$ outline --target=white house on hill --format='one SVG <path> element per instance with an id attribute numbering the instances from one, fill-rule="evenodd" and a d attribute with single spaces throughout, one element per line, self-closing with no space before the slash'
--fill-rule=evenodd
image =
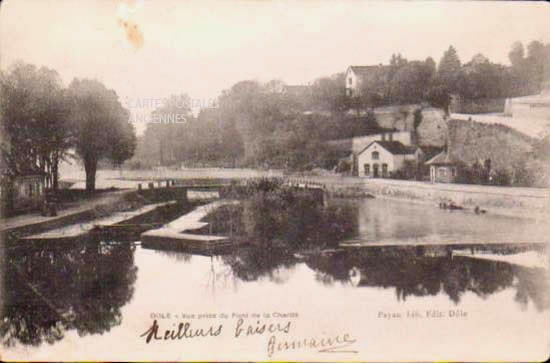
<path id="1" fill-rule="evenodd" d="M 385 67 L 381 65 L 376 65 L 372 66 L 349 66 L 346 71 L 345 83 L 346 95 L 350 97 L 360 95 L 361 93 L 362 85 L 370 80 L 373 80 L 377 77 L 382 76 L 384 71 Z"/>

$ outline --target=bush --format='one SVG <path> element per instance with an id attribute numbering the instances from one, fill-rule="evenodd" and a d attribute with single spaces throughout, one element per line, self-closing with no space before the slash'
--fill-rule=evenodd
<path id="1" fill-rule="evenodd" d="M 336 172 L 339 173 L 347 173 L 351 172 L 351 164 L 349 161 L 345 160 L 340 160 L 336 168 Z"/>
<path id="2" fill-rule="evenodd" d="M 409 180 L 423 180 L 424 176 L 429 173 L 429 167 L 425 165 L 421 165 L 411 160 L 406 160 L 402 168 L 390 174 L 390 177 L 394 179 Z"/>
<path id="3" fill-rule="evenodd" d="M 490 184 L 500 186 L 507 186 L 511 185 L 511 176 L 506 170 L 500 169 L 495 171 L 491 174 L 489 178 Z"/>

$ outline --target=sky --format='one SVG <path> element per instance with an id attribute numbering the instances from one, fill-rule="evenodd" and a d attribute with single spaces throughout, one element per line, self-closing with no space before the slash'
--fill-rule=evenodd
<path id="1" fill-rule="evenodd" d="M 249 0 L 245 1 L 218 0 L 6 0 L 0 5 L 0 68 L 5 70 L 16 60 L 56 69 L 67 86 L 73 78 L 95 78 L 116 91 L 124 105 L 130 109 L 138 133 L 144 130 L 150 112 L 172 94 L 186 93 L 191 97 L 194 108 L 211 105 L 222 90 L 230 88 L 236 82 L 249 79 L 264 81 L 278 79 L 288 84 L 306 84 L 319 77 L 345 71 L 347 66 L 387 63 L 393 53 L 400 53 L 408 59 L 424 59 L 429 56 L 438 61 L 449 45 L 453 45 L 464 63 L 480 52 L 495 62 L 508 64 L 507 54 L 512 43 L 519 40 L 526 44 L 534 39 L 550 43 L 550 4 L 542 2 L 392 1 Z"/>

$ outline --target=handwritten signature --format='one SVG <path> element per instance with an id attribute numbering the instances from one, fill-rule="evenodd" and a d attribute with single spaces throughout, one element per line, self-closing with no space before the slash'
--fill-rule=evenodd
<path id="1" fill-rule="evenodd" d="M 269 357 L 272 357 L 275 353 L 292 350 L 307 349 L 316 349 L 320 353 L 359 353 L 350 346 L 357 341 L 348 334 L 335 335 L 330 337 L 316 338 L 307 337 L 303 338 L 288 340 L 281 340 L 278 336 L 273 335 L 269 338 L 267 346 L 267 353 Z"/>

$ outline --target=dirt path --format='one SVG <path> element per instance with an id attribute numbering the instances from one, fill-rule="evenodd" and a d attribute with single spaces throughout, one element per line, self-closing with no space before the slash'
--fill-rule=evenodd
<path id="1" fill-rule="evenodd" d="M 0 219 L 0 232 L 18 228 L 29 225 L 45 222 L 49 222 L 66 217 L 70 215 L 77 214 L 94 208 L 100 205 L 113 203 L 122 199 L 124 195 L 131 191 L 126 190 L 123 190 L 110 193 L 103 193 L 92 199 L 89 199 L 79 202 L 78 206 L 72 207 L 58 211 L 58 216 L 50 217 L 43 216 L 38 212 L 16 216 L 4 219 Z"/>

